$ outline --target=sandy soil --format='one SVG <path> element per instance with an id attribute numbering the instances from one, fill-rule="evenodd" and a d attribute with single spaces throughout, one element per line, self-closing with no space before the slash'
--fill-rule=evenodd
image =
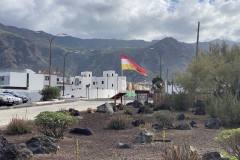
<path id="1" fill-rule="evenodd" d="M 65 138 L 57 143 L 60 147 L 60 149 L 57 154 L 41 155 L 34 155 L 33 159 L 38 160 L 71 160 L 76 159 L 75 150 L 75 146 L 77 139 L 79 142 L 79 155 L 78 159 L 85 160 L 113 160 L 111 159 L 119 160 L 128 159 L 126 160 L 135 159 L 137 160 L 152 159 L 154 160 L 160 157 L 164 147 L 162 142 L 154 142 L 150 144 L 135 144 L 134 142 L 135 138 L 140 131 L 138 128 L 129 126 L 126 130 L 111 130 L 107 129 L 107 125 L 111 118 L 110 114 L 95 112 L 97 113 L 91 114 L 84 111 L 80 114 L 84 117 L 77 125 L 70 127 L 79 127 L 88 128 L 93 131 L 93 135 L 89 136 L 82 136 L 66 133 Z M 222 151 L 219 145 L 214 142 L 212 138 L 216 137 L 220 130 L 214 129 L 205 129 L 204 125 L 208 118 L 208 116 L 198 116 L 194 115 L 190 112 L 184 112 L 184 114 L 190 116 L 190 120 L 178 121 L 175 122 L 175 125 L 182 123 L 188 123 L 193 120 L 197 122 L 199 128 L 192 128 L 192 130 L 174 130 L 172 129 L 166 130 L 166 139 L 170 139 L 172 144 L 181 144 L 189 140 L 189 135 L 191 135 L 191 145 L 198 149 L 199 153 L 202 155 L 207 152 L 214 151 Z M 137 114 L 137 110 L 138 109 L 134 108 L 129 109 L 135 114 L 128 116 L 124 115 L 123 111 L 115 112 L 113 116 L 121 115 L 126 117 L 130 123 L 134 120 L 140 119 L 144 119 L 148 123 L 154 124 L 156 122 L 154 118 L 151 118 L 144 114 Z M 34 133 L 23 135 L 15 136 L 11 136 L 3 134 L 9 142 L 19 143 L 21 142 L 25 142 L 34 136 L 42 136 L 36 129 L 32 132 Z M 118 143 L 132 143 L 135 147 L 132 149 L 121 149 L 117 148 Z M 156 133 L 159 139 L 162 139 L 162 131 L 157 129 Z M 2 134 L 5 131 L 0 131 Z"/>

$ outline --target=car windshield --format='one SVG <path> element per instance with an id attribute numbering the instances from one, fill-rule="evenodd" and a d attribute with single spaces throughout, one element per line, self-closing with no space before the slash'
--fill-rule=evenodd
<path id="1" fill-rule="evenodd" d="M 17 96 L 21 96 L 19 94 L 15 92 L 11 92 L 12 95 Z"/>
<path id="2" fill-rule="evenodd" d="M 13 96 L 13 95 L 9 93 L 5 93 L 5 95 L 12 96 Z"/>

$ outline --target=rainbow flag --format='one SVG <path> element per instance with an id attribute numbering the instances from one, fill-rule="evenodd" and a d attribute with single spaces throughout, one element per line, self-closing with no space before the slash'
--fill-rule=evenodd
<path id="1" fill-rule="evenodd" d="M 124 55 L 122 53 L 121 55 L 121 64 L 122 70 L 134 70 L 144 75 L 145 76 L 147 76 L 147 72 L 140 67 L 130 59 Z"/>

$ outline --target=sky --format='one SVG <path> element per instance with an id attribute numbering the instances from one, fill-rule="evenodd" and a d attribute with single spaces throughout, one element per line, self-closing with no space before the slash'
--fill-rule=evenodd
<path id="1" fill-rule="evenodd" d="M 210 41 L 216 39 L 233 40 L 231 41 L 240 42 L 240 0 L 0 0 L 0 23 L 36 31 L 40 30 L 55 35 L 61 33 L 66 33 L 71 36 L 86 39 L 98 38 L 103 39 L 115 39 L 132 40 L 139 39 L 149 41 L 162 39 L 166 37 L 172 37 L 180 41 L 191 43 L 196 42 L 197 36 L 197 29 L 198 21 L 200 21 L 200 41 Z"/>

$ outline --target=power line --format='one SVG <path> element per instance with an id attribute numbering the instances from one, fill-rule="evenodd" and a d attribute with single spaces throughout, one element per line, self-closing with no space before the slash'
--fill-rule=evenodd
<path id="1" fill-rule="evenodd" d="M 108 0 L 105 0 L 105 2 L 113 6 L 122 8 L 123 9 L 128 10 L 128 11 L 139 15 L 146 16 L 148 15 L 144 14 L 147 12 L 142 13 L 131 10 L 131 9 L 117 3 L 114 3 Z"/>

